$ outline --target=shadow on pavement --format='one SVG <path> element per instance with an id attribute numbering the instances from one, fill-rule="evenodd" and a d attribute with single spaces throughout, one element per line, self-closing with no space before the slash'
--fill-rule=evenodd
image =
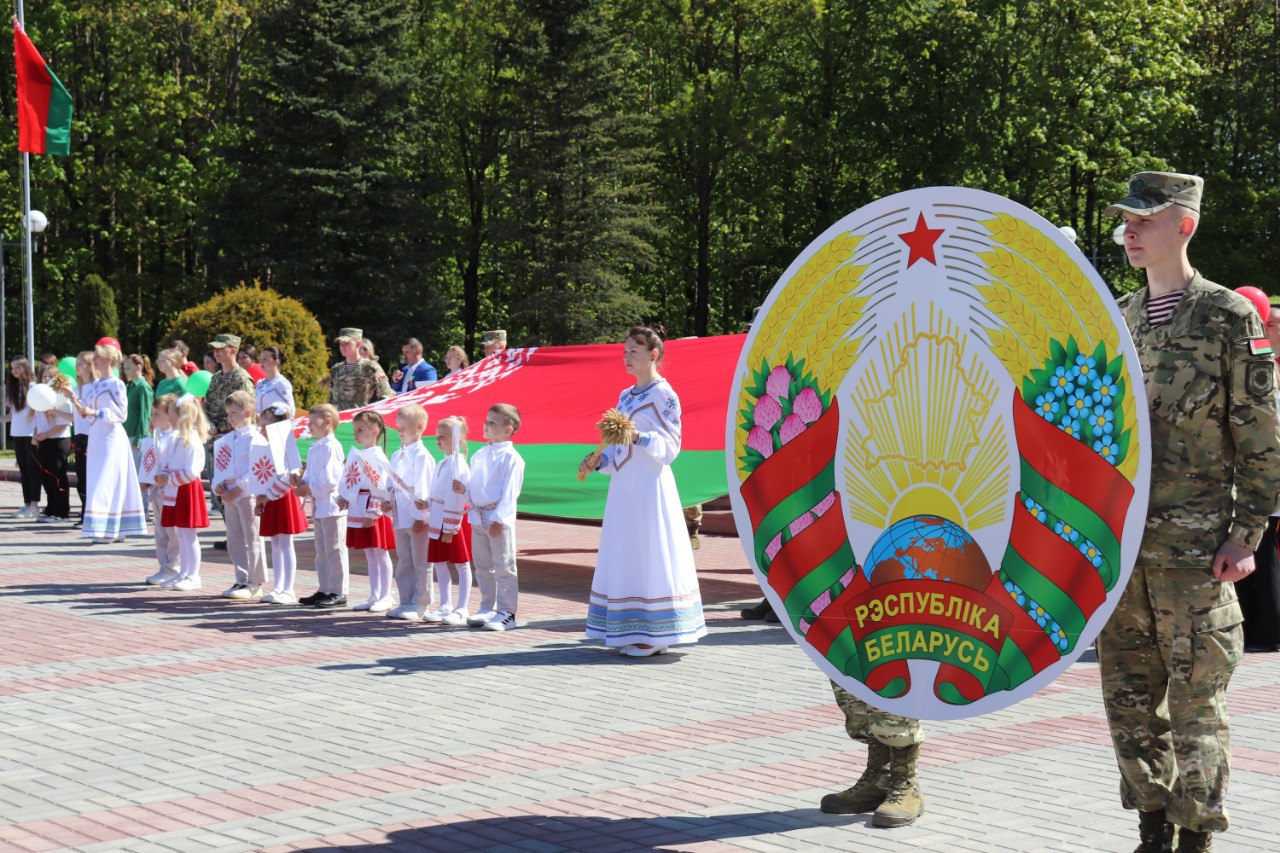
<path id="1" fill-rule="evenodd" d="M 360 844 L 343 843 L 343 851 L 419 850 L 457 851 L 502 848 L 556 851 L 632 850 L 637 851 L 681 850 L 700 843 L 766 835 L 814 826 L 870 826 L 871 815 L 835 816 L 825 815 L 815 808 L 705 816 L 646 818 L 614 818 L 594 816 L 537 815 L 489 818 L 392 831 L 383 842 Z M 293 850 L 333 849 L 328 847 L 296 845 Z"/>

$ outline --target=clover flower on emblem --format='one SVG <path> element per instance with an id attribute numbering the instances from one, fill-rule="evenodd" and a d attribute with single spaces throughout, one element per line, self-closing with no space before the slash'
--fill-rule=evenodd
<path id="1" fill-rule="evenodd" d="M 1093 443 L 1093 450 L 1109 462 L 1114 463 L 1119 452 L 1119 448 L 1110 435 L 1104 435 Z"/>
<path id="2" fill-rule="evenodd" d="M 1072 543 L 1076 543 L 1080 537 L 1079 531 L 1073 528 L 1070 524 L 1060 521 L 1055 523 L 1054 527 L 1054 531 L 1064 539 Z"/>
<path id="3" fill-rule="evenodd" d="M 1072 375 L 1065 366 L 1058 366 L 1055 370 L 1051 382 L 1051 386 L 1055 396 L 1062 397 L 1074 390 L 1074 383 L 1072 379 Z"/>
<path id="4" fill-rule="evenodd" d="M 1080 422 L 1074 418 L 1068 417 L 1059 425 L 1059 429 L 1066 433 L 1069 437 L 1077 438 L 1081 435 L 1082 431 Z"/>
<path id="5" fill-rule="evenodd" d="M 1079 544 L 1079 550 L 1090 562 L 1096 569 L 1102 565 L 1102 559 L 1101 554 L 1097 547 L 1091 542 L 1086 541 Z"/>
<path id="6" fill-rule="evenodd" d="M 1115 379 L 1105 374 L 1098 377 L 1093 381 L 1092 386 L 1093 391 L 1092 396 L 1095 402 L 1098 402 L 1106 406 L 1111 406 L 1117 395 L 1118 391 Z"/>
<path id="7" fill-rule="evenodd" d="M 252 469 L 252 473 L 259 483 L 266 483 L 275 473 L 275 469 L 273 464 L 269 458 L 261 458 L 254 463 Z"/>
<path id="8" fill-rule="evenodd" d="M 1038 396 L 1036 400 L 1036 409 L 1037 413 L 1047 420 L 1053 421 L 1060 408 L 1060 404 L 1052 394 L 1046 393 Z"/>
<path id="9" fill-rule="evenodd" d="M 1115 415 L 1112 409 L 1099 405 L 1094 407 L 1093 411 L 1090 416 L 1090 426 L 1095 436 L 1110 435 L 1113 430 L 1113 424 Z"/>
<path id="10" fill-rule="evenodd" d="M 1081 416 L 1087 413 L 1090 408 L 1091 401 L 1087 392 L 1083 389 L 1076 389 L 1071 392 L 1068 397 L 1068 409 L 1072 417 Z"/>
<path id="11" fill-rule="evenodd" d="M 1082 388 L 1087 387 L 1096 377 L 1097 373 L 1096 368 L 1097 362 L 1095 358 L 1081 354 L 1076 356 L 1074 369 L 1078 378 L 1077 382 Z"/>

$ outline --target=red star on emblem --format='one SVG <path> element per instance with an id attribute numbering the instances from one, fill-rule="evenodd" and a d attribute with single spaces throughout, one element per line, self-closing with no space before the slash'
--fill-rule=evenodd
<path id="1" fill-rule="evenodd" d="M 935 244 L 942 235 L 945 229 L 932 229 L 927 226 L 923 213 L 920 213 L 915 227 L 912 231 L 897 235 L 909 246 L 908 269 L 918 260 L 926 260 L 936 266 L 935 250 Z"/>

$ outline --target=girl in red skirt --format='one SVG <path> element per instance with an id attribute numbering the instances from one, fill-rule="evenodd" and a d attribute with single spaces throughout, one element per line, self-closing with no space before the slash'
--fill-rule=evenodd
<path id="1" fill-rule="evenodd" d="M 452 416 L 437 422 L 436 443 L 443 456 L 435 471 L 425 506 L 418 507 L 428 511 L 428 560 L 434 564 L 441 606 L 434 614 L 424 614 L 424 620 L 439 622 L 452 626 L 463 625 L 469 614 L 469 596 L 472 583 L 471 560 L 471 528 L 467 515 L 466 495 L 456 495 L 451 486 L 455 480 L 467 481 L 467 426 L 464 418 Z M 456 602 L 452 595 L 452 584 L 456 576 L 458 592 Z"/>
<path id="2" fill-rule="evenodd" d="M 290 476 L 301 470 L 301 460 L 290 459 L 286 450 L 286 462 L 293 470 L 276 471 L 267 439 L 267 429 L 270 425 L 288 419 L 289 409 L 284 403 L 275 402 L 257 414 L 262 438 L 255 437 L 255 442 L 262 441 L 266 446 L 257 445 L 250 458 L 255 461 L 250 466 L 262 465 L 265 480 L 255 501 L 254 513 L 260 517 L 259 536 L 271 543 L 271 561 L 273 572 L 273 589 L 260 597 L 261 603 L 296 604 L 297 598 L 294 589 L 296 570 L 296 554 L 293 536 L 307 530 L 307 519 L 295 490 L 290 484 Z"/>
<path id="3" fill-rule="evenodd" d="M 178 541 L 179 573 L 177 577 L 164 583 L 162 587 L 183 591 L 199 590 L 201 586 L 200 571 L 201 558 L 197 530 L 209 527 L 208 511 L 201 479 L 205 463 L 205 442 L 208 436 L 208 428 L 202 408 L 192 396 L 184 395 L 173 402 L 169 409 L 169 421 L 173 428 L 173 435 L 163 461 L 163 468 L 155 474 L 155 485 L 163 488 L 160 526 L 175 529 Z"/>
<path id="4" fill-rule="evenodd" d="M 395 606 L 395 599 L 391 596 L 392 563 L 389 551 L 395 548 L 394 530 L 390 518 L 383 513 L 382 502 L 389 499 L 389 461 L 385 452 L 386 424 L 377 412 L 361 411 L 352 420 L 355 445 L 347 456 L 339 488 L 339 508 L 347 510 L 347 547 L 352 550 L 364 550 L 368 566 L 370 597 L 351 609 L 382 613 Z"/>

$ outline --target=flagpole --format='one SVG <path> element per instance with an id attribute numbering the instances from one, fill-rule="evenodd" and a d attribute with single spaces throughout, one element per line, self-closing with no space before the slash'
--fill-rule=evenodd
<path id="1" fill-rule="evenodd" d="M 22 187 L 25 271 L 24 278 L 24 292 L 26 327 L 26 353 L 29 364 L 35 366 L 33 291 L 33 252 L 32 245 L 30 187 L 30 153 L 23 152 Z M 17 15 L 20 28 L 25 32 L 24 0 L 17 0 Z"/>

